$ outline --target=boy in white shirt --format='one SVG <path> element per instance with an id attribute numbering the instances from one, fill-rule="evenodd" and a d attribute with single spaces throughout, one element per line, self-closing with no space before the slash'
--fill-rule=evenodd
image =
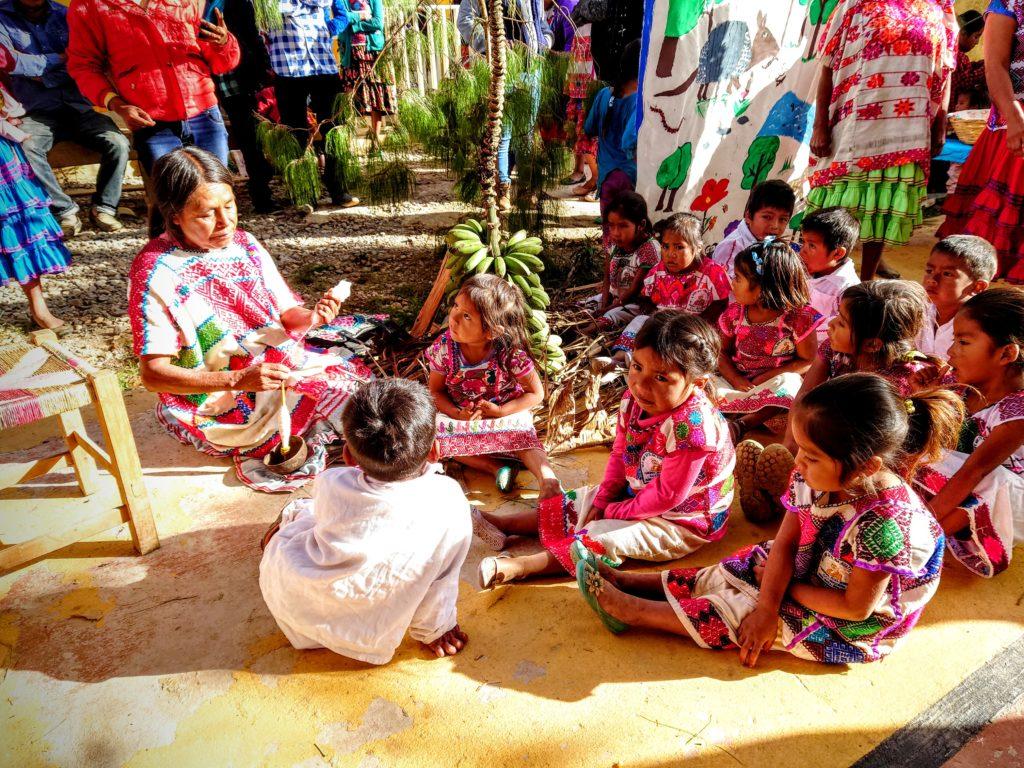
<path id="1" fill-rule="evenodd" d="M 780 237 L 785 233 L 794 210 L 796 199 L 793 189 L 782 180 L 774 179 L 755 185 L 748 198 L 743 219 L 736 228 L 715 247 L 712 260 L 726 271 L 730 279 L 735 278 L 734 265 L 736 254 L 769 236 Z"/>
<path id="2" fill-rule="evenodd" d="M 347 468 L 329 469 L 316 479 L 311 499 L 299 499 L 284 509 L 279 530 L 268 532 L 259 578 L 263 596 L 279 627 L 294 647 L 304 649 L 324 647 L 345 656 L 372 664 L 388 663 L 407 632 L 437 657 L 456 654 L 468 640 L 457 624 L 456 611 L 460 570 L 469 550 L 472 534 L 470 507 L 457 481 L 442 475 L 435 459 L 435 404 L 423 385 L 402 379 L 378 379 L 364 385 L 349 398 L 342 416 Z"/>
<path id="3" fill-rule="evenodd" d="M 800 255 L 809 275 L 810 305 L 827 319 L 818 326 L 817 332 L 819 344 L 828 337 L 828 321 L 838 313 L 841 295 L 848 287 L 859 284 L 860 280 L 852 260 L 849 255 L 858 240 L 860 224 L 846 209 L 834 207 L 819 210 L 806 216 L 801 224 L 802 236 Z"/>
<path id="4" fill-rule="evenodd" d="M 953 318 L 968 299 L 988 288 L 997 270 L 997 260 L 995 248 L 981 237 L 970 235 L 953 235 L 945 238 L 935 245 L 926 264 L 922 283 L 930 301 L 926 308 L 923 326 L 917 340 L 917 351 L 948 361 L 948 351 L 953 342 Z"/>

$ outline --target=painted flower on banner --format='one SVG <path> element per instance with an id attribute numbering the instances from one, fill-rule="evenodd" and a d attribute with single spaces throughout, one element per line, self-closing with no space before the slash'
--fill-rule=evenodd
<path id="1" fill-rule="evenodd" d="M 700 193 L 695 199 L 691 205 L 691 210 L 697 212 L 707 212 L 712 207 L 723 200 L 728 194 L 729 179 L 724 178 L 718 180 L 710 179 L 705 182 Z"/>

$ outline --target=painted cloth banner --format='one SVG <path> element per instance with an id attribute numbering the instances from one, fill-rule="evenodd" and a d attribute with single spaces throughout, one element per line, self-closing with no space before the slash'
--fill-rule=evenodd
<path id="1" fill-rule="evenodd" d="M 646 198 L 653 221 L 678 212 L 692 212 L 704 220 L 706 244 L 717 242 L 739 224 L 751 187 L 769 178 L 780 178 L 798 187 L 808 165 L 818 67 L 813 49 L 836 0 L 646 0 L 641 85 L 641 124 L 638 141 L 638 191 Z"/>

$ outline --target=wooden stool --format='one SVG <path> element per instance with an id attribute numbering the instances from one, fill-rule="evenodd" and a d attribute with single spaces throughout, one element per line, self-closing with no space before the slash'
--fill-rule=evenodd
<path id="1" fill-rule="evenodd" d="M 0 430 L 15 428 L 51 416 L 57 417 L 68 450 L 43 459 L 6 468 L 0 482 L 0 491 L 68 466 L 73 469 L 81 492 L 87 497 L 97 489 L 97 464 L 108 470 L 116 482 L 120 504 L 70 522 L 67 527 L 0 550 L 0 572 L 9 571 L 49 553 L 127 522 L 137 552 L 145 554 L 157 548 L 159 543 L 137 451 L 118 381 L 111 371 L 100 371 L 62 349 L 52 331 L 39 331 L 31 335 L 31 343 L 0 347 Z M 93 402 L 109 454 L 88 437 L 79 408 Z"/>

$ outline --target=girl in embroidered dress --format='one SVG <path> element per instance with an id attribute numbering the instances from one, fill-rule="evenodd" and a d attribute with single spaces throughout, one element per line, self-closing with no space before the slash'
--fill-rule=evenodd
<path id="1" fill-rule="evenodd" d="M 538 534 L 545 550 L 537 554 L 510 558 L 485 558 L 480 565 L 480 586 L 572 569 L 568 546 L 580 536 L 613 563 L 629 558 L 660 562 L 679 558 L 724 535 L 732 493 L 733 448 L 725 421 L 704 392 L 719 353 L 719 340 L 712 327 L 699 317 L 675 310 L 660 310 L 649 319 L 638 335 L 628 377 L 628 391 L 622 399 L 615 440 L 602 483 L 542 500 L 537 511 L 512 515 L 484 515 L 507 534 Z"/>
<path id="2" fill-rule="evenodd" d="M 969 417 L 957 450 L 947 451 L 938 461 L 922 469 L 917 479 L 948 539 L 949 552 L 975 574 L 989 578 L 1005 569 L 1011 560 L 1013 543 L 1024 543 L 1024 293 L 1018 289 L 1001 287 L 989 289 L 969 299 L 954 321 L 954 339 L 949 359 L 958 381 L 966 386 L 965 397 Z"/>
<path id="3" fill-rule="evenodd" d="M 711 323 L 716 323 L 728 301 L 730 282 L 724 270 L 710 259 L 704 259 L 700 220 L 691 214 L 677 213 L 665 220 L 660 231 L 661 260 L 648 274 L 642 284 L 640 306 L 649 313 L 652 309 L 679 309 L 702 316 Z M 618 364 L 626 363 L 634 345 L 637 334 L 650 315 L 642 314 L 630 321 L 613 347 L 613 361 Z"/>
<path id="4" fill-rule="evenodd" d="M 42 287 L 42 275 L 57 274 L 66 270 L 71 257 L 64 243 L 60 226 L 50 211 L 50 200 L 34 175 L 20 145 L 30 136 L 19 127 L 25 110 L 4 87 L 2 74 L 14 69 L 14 58 L 5 47 L 0 46 L 0 190 L 0 285 L 17 281 L 28 300 L 31 318 L 37 327 L 63 333 L 68 329 L 66 323 L 52 314 L 46 303 Z"/>
<path id="5" fill-rule="evenodd" d="M 542 497 L 560 493 L 560 487 L 535 430 L 531 410 L 542 402 L 545 391 L 530 354 L 521 291 L 495 275 L 477 275 L 466 281 L 456 297 L 449 316 L 449 328 L 436 339 L 425 355 L 429 373 L 429 387 L 438 408 L 439 458 L 453 458 L 467 466 L 495 476 L 498 489 L 505 493 L 513 489 L 517 463 L 521 462 L 538 480 Z M 507 456 L 515 461 L 499 460 L 496 456 Z"/>
<path id="6" fill-rule="evenodd" d="M 955 443 L 963 411 L 959 399 L 947 390 L 935 390 L 906 401 L 886 381 L 873 374 L 849 374 L 822 384 L 793 409 L 798 463 L 784 502 L 788 511 L 773 541 L 747 546 L 713 566 L 652 573 L 616 573 L 580 542 L 573 545 L 579 588 L 589 603 L 614 633 L 636 625 L 690 637 L 702 648 L 738 648 L 741 663 L 752 668 L 763 651 L 784 650 L 802 658 L 826 663 L 845 664 L 881 660 L 913 628 L 938 586 L 944 545 L 943 531 L 907 481 L 920 459 L 937 456 L 943 446 Z"/>
<path id="7" fill-rule="evenodd" d="M 271 258 L 253 236 L 237 228 L 237 213 L 230 173 L 213 154 L 195 147 L 177 148 L 157 161 L 152 182 L 156 204 L 150 224 L 151 239 L 132 263 L 129 275 L 129 313 L 143 385 L 160 394 L 157 417 L 176 438 L 212 455 L 243 457 L 262 457 L 278 445 L 282 391 L 290 414 L 291 435 L 302 435 L 314 428 L 319 444 L 340 438 L 340 413 L 347 395 L 371 375 L 364 365 L 350 363 L 338 356 L 304 345 L 302 338 L 308 329 L 334 320 L 342 301 L 327 292 L 312 310 L 305 309 L 287 286 Z M 315 451 L 320 470 L 323 466 L 324 450 Z"/>
<path id="8" fill-rule="evenodd" d="M 840 0 L 825 28 L 817 48 L 822 62 L 816 101 L 815 121 L 810 146 L 818 161 L 811 174 L 806 212 L 837 205 L 848 209 L 861 223 L 860 238 L 863 245 L 861 279 L 872 280 L 877 272 L 885 277 L 899 277 L 882 264 L 884 246 L 907 244 L 914 229 L 921 225 L 930 159 L 943 146 L 951 73 L 955 65 L 957 32 L 953 0 Z"/>
<path id="9" fill-rule="evenodd" d="M 816 328 L 824 318 L 810 306 L 806 274 L 800 259 L 786 243 L 769 238 L 742 251 L 736 257 L 732 289 L 735 299 L 718 320 L 723 342 L 716 387 L 721 410 L 732 417 L 730 428 L 736 443 L 746 430 L 765 425 L 770 432 L 781 433 L 785 425 L 773 423 L 791 404 L 801 385 L 802 378 L 813 362 L 817 345 Z"/>
<path id="10" fill-rule="evenodd" d="M 871 372 L 883 377 L 904 397 L 940 383 L 952 383 L 941 360 L 915 352 L 914 343 L 922 325 L 927 298 L 921 285 L 902 280 L 877 280 L 848 287 L 842 295 L 838 314 L 828 323 L 828 338 L 819 348 L 817 357 L 804 378 L 795 403 L 824 382 L 839 375 L 854 372 Z M 764 446 L 755 440 L 745 440 L 737 446 L 737 483 L 744 515 L 753 522 L 763 522 L 783 513 L 778 501 L 787 488 L 797 449 L 790 420 L 783 443 Z"/>
<path id="11" fill-rule="evenodd" d="M 598 315 L 594 322 L 582 328 L 580 333 L 587 335 L 621 329 L 640 313 L 638 301 L 644 281 L 649 271 L 658 263 L 660 255 L 658 244 L 653 235 L 653 226 L 648 217 L 646 201 L 636 192 L 626 192 L 613 199 L 606 216 L 611 244 L 608 254 L 602 293 L 585 300 L 584 305 Z"/>
<path id="12" fill-rule="evenodd" d="M 989 0 L 984 32 L 985 71 L 992 102 L 987 128 L 975 144 L 962 168 L 954 194 L 947 199 L 944 208 L 947 218 L 937 232 L 939 237 L 962 233 L 980 236 L 989 241 L 997 250 L 999 265 L 997 275 L 1012 283 L 1024 284 L 1024 164 L 1024 79 L 1020 76 L 1024 65 L 1024 0 Z"/>

